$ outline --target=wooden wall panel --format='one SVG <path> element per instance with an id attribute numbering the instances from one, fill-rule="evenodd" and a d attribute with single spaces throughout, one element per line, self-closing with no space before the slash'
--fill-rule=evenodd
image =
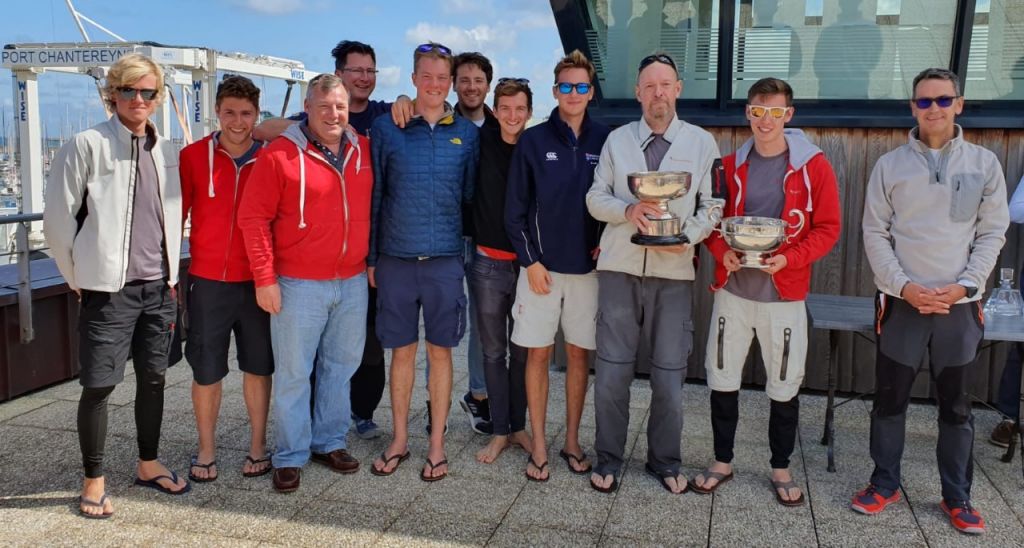
<path id="1" fill-rule="evenodd" d="M 805 130 L 808 138 L 823 150 L 837 174 L 843 218 L 843 227 L 839 242 L 829 254 L 816 264 L 812 278 L 812 292 L 834 294 L 872 296 L 875 291 L 872 274 L 863 247 L 861 232 L 864 192 L 873 167 L 881 156 L 907 141 L 907 129 L 817 128 Z M 850 334 L 840 337 L 839 390 L 849 392 L 871 391 L 874 387 L 875 344 Z M 1007 180 L 1008 197 L 1012 195 L 1024 173 L 1024 130 L 989 130 L 967 130 L 964 135 L 968 140 L 992 150 L 1001 161 Z M 713 258 L 702 245 L 695 289 L 695 320 L 694 349 L 689 362 L 689 378 L 705 379 L 704 360 L 712 301 L 709 289 L 713 272 Z M 1006 353 L 1005 345 L 998 345 L 980 354 L 971 393 L 985 401 L 994 398 Z M 825 333 L 811 332 L 805 388 L 826 390 L 828 342 Z M 1020 269 L 1024 260 L 1023 241 L 1019 225 L 1011 225 L 998 265 Z M 751 136 L 748 128 L 711 128 L 712 132 L 724 156 L 731 153 Z M 743 377 L 746 384 L 763 385 L 764 375 L 756 343 L 752 347 Z M 928 375 L 922 372 L 915 385 L 914 397 L 926 397 L 932 394 Z M 998 281 L 996 271 L 989 282 L 989 288 Z"/>

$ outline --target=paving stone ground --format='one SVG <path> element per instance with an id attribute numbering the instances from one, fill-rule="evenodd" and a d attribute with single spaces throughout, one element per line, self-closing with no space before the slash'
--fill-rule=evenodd
<path id="1" fill-rule="evenodd" d="M 301 490 L 288 496 L 273 492 L 269 476 L 249 480 L 240 475 L 249 439 L 238 372 L 227 377 L 218 436 L 219 480 L 194 486 L 190 494 L 175 498 L 131 485 L 136 452 L 133 416 L 134 380 L 131 376 L 112 394 L 106 468 L 109 492 L 116 506 L 116 516 L 106 521 L 84 520 L 75 513 L 81 477 L 75 418 L 80 386 L 72 381 L 0 404 L 0 546 L 29 546 L 255 546 L 298 545 L 339 546 L 901 546 L 1024 546 L 1024 481 L 1019 454 L 1013 465 L 998 461 L 1003 451 L 988 444 L 986 437 L 999 418 L 991 410 L 976 409 L 974 500 L 989 524 L 989 533 L 978 539 L 954 531 L 939 508 L 939 480 L 934 458 L 936 408 L 922 403 L 911 406 L 904 463 L 903 501 L 875 517 L 856 515 L 847 508 L 851 495 L 866 484 L 871 468 L 868 452 L 869 402 L 855 401 L 837 409 L 837 473 L 827 473 L 825 450 L 819 443 L 826 398 L 802 395 L 801 428 L 792 468 L 807 493 L 808 505 L 787 509 L 776 504 L 768 482 L 767 397 L 758 390 L 743 391 L 735 462 L 736 478 L 712 496 L 671 496 L 643 471 L 650 392 L 646 379 L 633 381 L 627 466 L 618 493 L 604 496 L 591 490 L 585 477 L 570 474 L 556 453 L 564 438 L 564 374 L 552 371 L 548 423 L 553 475 L 548 483 L 529 482 L 523 477 L 526 453 L 509 449 L 494 465 L 477 464 L 473 454 L 488 441 L 472 432 L 463 412 L 455 404 L 447 448 L 451 465 L 449 478 L 429 485 L 416 478 L 426 452 L 425 389 L 418 385 L 414 396 L 410 446 L 413 456 L 393 477 L 381 478 L 369 474 L 370 461 L 386 446 L 386 438 L 366 442 L 350 434 L 349 449 L 364 465 L 356 475 L 340 476 L 312 463 L 303 470 Z M 169 369 L 160 458 L 183 475 L 196 440 L 190 400 L 191 370 L 183 362 Z M 712 449 L 707 387 L 689 383 L 684 389 L 683 465 L 690 478 L 711 461 Z M 580 436 L 589 452 L 594 435 L 593 390 L 589 390 Z M 465 347 L 455 350 L 455 393 L 466 390 Z M 392 427 L 387 393 L 375 419 L 386 431 Z"/>

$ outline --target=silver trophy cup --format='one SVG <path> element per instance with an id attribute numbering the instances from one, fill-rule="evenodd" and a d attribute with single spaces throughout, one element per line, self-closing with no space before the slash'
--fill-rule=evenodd
<path id="1" fill-rule="evenodd" d="M 691 174 L 687 172 L 637 172 L 626 175 L 629 191 L 640 201 L 655 204 L 661 212 L 658 217 L 646 216 L 650 226 L 645 233 L 639 231 L 631 237 L 631 242 L 638 245 L 649 246 L 668 246 L 688 243 L 688 238 L 682 234 L 682 220 L 668 209 L 668 202 L 687 193 L 691 186 Z"/>
<path id="2" fill-rule="evenodd" d="M 793 237 L 785 235 L 788 227 L 799 233 L 805 223 L 805 217 L 802 211 L 793 208 L 788 214 L 798 216 L 798 224 L 792 225 L 781 219 L 765 217 L 749 216 L 736 216 L 723 219 L 719 230 L 729 247 L 741 255 L 741 267 L 750 268 L 766 268 L 764 261 L 786 241 Z"/>

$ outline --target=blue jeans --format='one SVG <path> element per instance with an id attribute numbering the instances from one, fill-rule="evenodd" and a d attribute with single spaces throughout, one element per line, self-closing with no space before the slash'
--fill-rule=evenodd
<path id="1" fill-rule="evenodd" d="M 476 323 L 476 311 L 477 303 L 475 294 L 471 289 L 468 293 L 468 305 L 467 312 L 468 322 L 466 332 L 468 339 L 468 391 L 478 399 L 486 399 L 488 395 L 484 370 L 483 355 Z M 473 240 L 469 237 L 464 237 L 464 264 L 466 272 L 470 272 L 477 254 Z M 427 382 L 429 379 L 429 360 L 424 373 Z"/>
<path id="2" fill-rule="evenodd" d="M 1009 418 L 1017 420 L 1020 414 L 1022 369 L 1022 359 L 1024 359 L 1024 343 L 1013 343 L 1009 352 L 1000 381 L 996 403 L 996 408 Z"/>
<path id="3" fill-rule="evenodd" d="M 350 380 L 360 364 L 366 329 L 367 279 L 364 273 L 347 279 L 313 280 L 279 277 L 282 307 L 279 314 L 271 316 L 271 336 L 275 362 L 273 385 L 273 412 L 276 425 L 276 450 L 271 461 L 274 467 L 301 467 L 309 460 L 311 452 L 326 453 L 345 447 L 347 433 L 351 423 Z M 310 376 L 314 366 L 316 370 L 315 392 L 312 403 L 313 413 L 310 417 Z"/>

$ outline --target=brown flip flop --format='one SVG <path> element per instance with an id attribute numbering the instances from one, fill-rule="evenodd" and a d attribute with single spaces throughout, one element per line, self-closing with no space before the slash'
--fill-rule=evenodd
<path id="1" fill-rule="evenodd" d="M 792 479 L 784 482 L 782 481 L 770 480 L 777 502 L 781 505 L 789 507 L 802 506 L 805 502 L 805 497 L 802 489 L 799 497 L 795 499 L 789 500 L 783 499 L 778 490 L 783 488 L 788 493 L 789 489 L 794 488 L 799 488 L 799 485 Z"/>
<path id="2" fill-rule="evenodd" d="M 547 468 L 549 464 L 546 460 L 544 463 L 539 464 L 534 461 L 531 454 L 528 457 L 528 466 L 531 465 L 536 468 L 539 472 L 543 473 L 546 468 Z M 548 472 L 548 476 L 541 478 L 539 478 L 532 476 L 526 471 L 524 473 L 528 480 L 538 482 L 547 482 L 550 478 L 550 472 Z"/>
<path id="3" fill-rule="evenodd" d="M 733 473 L 723 474 L 712 471 L 709 467 L 697 475 L 705 477 L 705 480 L 712 479 L 716 480 L 716 484 L 710 488 L 706 488 L 701 486 L 696 483 L 696 477 L 688 482 L 688 486 L 695 492 L 701 494 L 709 494 L 713 493 L 723 484 L 729 481 L 733 478 Z"/>
<path id="4" fill-rule="evenodd" d="M 387 457 L 386 452 L 381 453 L 380 457 L 383 461 L 384 468 L 379 468 L 375 465 L 371 465 L 371 473 L 376 476 L 389 476 L 395 473 L 401 464 L 410 457 L 411 453 L 407 450 L 406 452 Z M 389 471 L 384 470 L 393 460 L 397 460 L 397 463 L 395 467 Z"/>
<path id="5" fill-rule="evenodd" d="M 426 471 L 428 466 L 430 471 L 432 474 L 435 468 L 449 464 L 446 458 L 436 463 L 432 462 L 429 458 L 426 461 L 426 467 L 421 471 L 420 478 L 422 481 L 429 482 L 434 482 L 442 480 L 448 475 L 447 471 L 438 476 L 428 475 Z"/>

